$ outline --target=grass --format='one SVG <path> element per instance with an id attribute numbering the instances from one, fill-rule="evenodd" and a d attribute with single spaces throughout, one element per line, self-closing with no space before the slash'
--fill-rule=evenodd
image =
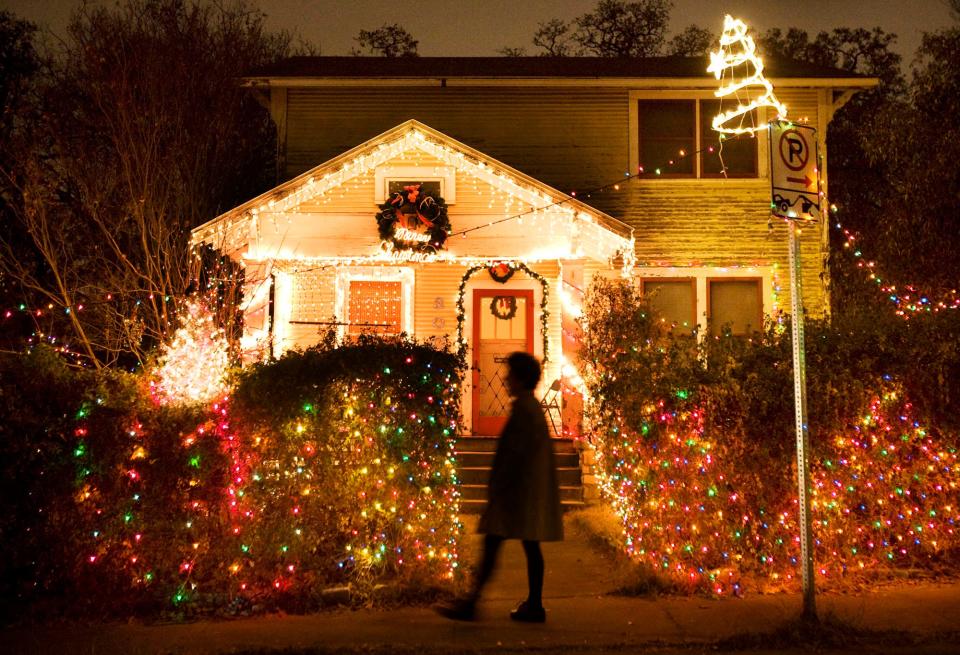
<path id="1" fill-rule="evenodd" d="M 617 582 L 611 595 L 634 597 L 650 597 L 680 592 L 678 586 L 671 580 L 648 567 L 639 564 L 629 558 L 624 551 L 622 529 L 618 519 L 608 505 L 599 504 L 567 515 L 568 524 L 586 536 L 589 544 L 597 550 L 612 556 Z"/>

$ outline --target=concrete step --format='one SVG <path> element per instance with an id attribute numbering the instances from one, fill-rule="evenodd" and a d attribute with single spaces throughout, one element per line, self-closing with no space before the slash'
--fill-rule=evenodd
<path id="1" fill-rule="evenodd" d="M 487 488 L 485 484 L 460 485 L 461 500 L 461 504 L 466 501 L 485 503 Z M 561 502 L 583 502 L 583 488 L 578 485 L 561 485 L 559 489 Z"/>
<path id="2" fill-rule="evenodd" d="M 457 440 L 456 449 L 457 453 L 468 452 L 494 452 L 496 448 L 498 437 L 494 436 L 462 436 Z M 573 440 L 569 439 L 561 439 L 555 438 L 551 439 L 555 453 L 576 453 L 577 449 Z"/>
<path id="3" fill-rule="evenodd" d="M 462 468 L 489 468 L 492 466 L 495 453 L 490 450 L 485 452 L 458 452 L 456 456 L 456 461 L 458 470 Z M 568 468 L 579 467 L 579 454 L 576 452 L 562 452 L 555 454 L 555 460 L 558 468 Z"/>
<path id="4" fill-rule="evenodd" d="M 470 499 L 461 498 L 459 504 L 461 514 L 479 514 L 483 512 L 486 506 L 486 500 Z M 569 499 L 567 500 L 561 500 L 561 509 L 565 512 L 584 508 L 588 506 L 583 500 Z"/>
<path id="5" fill-rule="evenodd" d="M 490 476 L 490 467 L 465 467 L 459 464 L 456 469 L 458 479 L 462 485 L 486 485 Z M 557 467 L 557 473 L 558 483 L 562 486 L 577 486 L 581 485 L 581 471 L 578 465 L 573 467 Z"/>
<path id="6" fill-rule="evenodd" d="M 462 513 L 473 514 L 482 512 L 486 505 L 487 484 L 499 437 L 489 436 L 463 436 L 458 439 L 456 448 L 457 474 L 460 484 L 460 507 Z M 551 439 L 556 458 L 561 504 L 564 511 L 585 507 L 580 464 L 580 454 L 574 441 L 567 439 Z"/>

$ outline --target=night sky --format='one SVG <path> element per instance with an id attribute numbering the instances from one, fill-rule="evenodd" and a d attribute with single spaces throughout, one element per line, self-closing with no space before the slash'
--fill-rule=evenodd
<path id="1" fill-rule="evenodd" d="M 407 0 L 400 2 L 387 2 L 383 0 L 260 0 L 258 4 L 269 17 L 269 26 L 297 31 L 302 37 L 320 46 L 323 55 L 347 55 L 359 29 L 372 29 L 386 22 L 399 22 L 419 40 L 419 53 L 424 56 L 493 56 L 502 46 L 526 46 L 534 53 L 530 40 L 538 22 L 556 17 L 570 19 L 592 9 L 596 0 L 542 0 L 526 2 L 522 0 Z M 909 61 L 923 31 L 932 31 L 952 24 L 946 0 L 733 0 L 674 0 L 671 28 L 678 31 L 692 22 L 715 29 L 719 37 L 724 13 L 732 13 L 760 31 L 775 26 L 797 26 L 812 32 L 837 27 L 880 27 L 899 36 L 896 49 Z M 80 0 L 0 0 L 0 6 L 51 30 L 54 34 L 62 33 L 70 13 Z"/>

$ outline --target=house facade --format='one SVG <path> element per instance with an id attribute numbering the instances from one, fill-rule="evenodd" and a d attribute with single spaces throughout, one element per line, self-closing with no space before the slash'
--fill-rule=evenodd
<path id="1" fill-rule="evenodd" d="M 270 109 L 278 136 L 278 187 L 194 230 L 194 241 L 218 247 L 245 265 L 245 346 L 278 352 L 315 343 L 319 332 L 332 326 L 344 335 L 362 331 L 407 332 L 419 338 L 448 338 L 464 348 L 473 369 L 464 409 L 469 434 L 495 434 L 507 410 L 500 363 L 506 352 L 521 349 L 546 358 L 543 395 L 559 379 L 568 399 L 558 434 L 577 434 L 576 372 L 573 368 L 578 300 L 594 275 L 628 275 L 639 282 L 674 329 L 709 334 L 750 333 L 788 304 L 786 226 L 771 219 L 767 134 L 721 141 L 709 125 L 720 106 L 713 93 L 717 84 L 702 58 L 603 59 L 583 58 L 416 58 L 308 57 L 292 59 L 255 73 L 245 81 Z M 820 153 L 825 162 L 827 125 L 836 110 L 855 92 L 875 85 L 877 80 L 795 62 L 772 63 L 766 69 L 791 120 L 817 127 Z M 802 233 L 804 305 L 812 316 L 827 312 L 827 225 L 811 225 Z M 771 118 L 760 111 L 747 117 L 758 124 Z M 828 171 L 821 167 L 823 190 L 829 192 Z"/>

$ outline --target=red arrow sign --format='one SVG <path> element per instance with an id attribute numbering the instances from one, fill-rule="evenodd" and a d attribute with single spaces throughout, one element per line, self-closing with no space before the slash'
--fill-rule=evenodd
<path id="1" fill-rule="evenodd" d="M 802 184 L 806 187 L 809 188 L 813 187 L 815 181 L 808 176 L 804 176 L 803 178 L 787 177 L 785 178 L 787 181 Z"/>

